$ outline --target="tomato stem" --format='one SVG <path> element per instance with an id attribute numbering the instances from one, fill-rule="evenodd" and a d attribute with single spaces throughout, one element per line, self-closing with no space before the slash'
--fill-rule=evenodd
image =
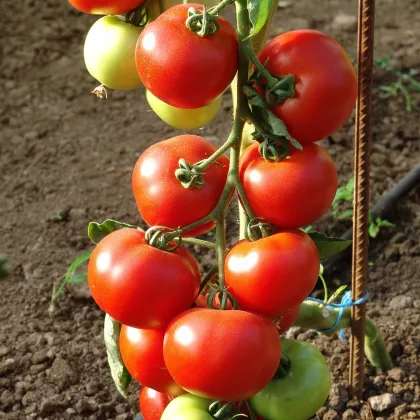
<path id="1" fill-rule="evenodd" d="M 215 250 L 216 248 L 216 244 L 212 242 L 192 237 L 183 237 L 182 240 L 182 242 L 205 247 Z"/>
<path id="2" fill-rule="evenodd" d="M 215 6 L 210 9 L 209 10 L 208 12 L 213 15 L 218 15 L 220 11 L 229 6 L 235 2 L 235 0 L 223 0 Z"/>

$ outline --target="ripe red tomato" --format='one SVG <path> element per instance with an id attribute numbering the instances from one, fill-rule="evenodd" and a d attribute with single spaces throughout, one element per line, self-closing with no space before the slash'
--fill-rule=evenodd
<path id="1" fill-rule="evenodd" d="M 198 308 L 188 310 L 178 316 L 170 323 L 165 335 L 163 351 L 165 363 L 171 375 L 181 387 L 191 393 L 205 398 L 229 401 L 246 399 L 255 394 L 264 387 L 273 376 L 278 366 L 281 354 L 280 343 L 277 330 L 274 324 L 266 318 L 252 313 L 238 310 L 217 310 Z"/>
<path id="2" fill-rule="evenodd" d="M 256 215 L 263 218 L 279 227 L 284 228 L 300 227 L 312 223 L 326 213 L 334 198 L 337 189 L 338 179 L 334 163 L 327 152 L 319 146 L 314 144 L 305 145 L 302 151 L 292 148 L 289 158 L 283 159 L 276 163 L 266 161 L 259 155 L 258 143 L 252 145 L 244 152 L 240 162 L 240 178 L 251 206 Z"/>
<path id="3" fill-rule="evenodd" d="M 192 3 L 174 6 L 166 11 L 144 29 L 137 43 L 136 60 L 138 73 L 146 88 L 162 101 L 178 108 L 200 108 L 209 104 L 222 94 L 232 81 L 237 71 L 238 65 L 238 42 L 236 33 L 231 24 L 222 18 L 217 18 L 220 28 L 216 33 L 205 37 L 201 37 L 189 30 L 185 23 L 188 16 L 188 9 L 192 7 L 199 11 L 204 10 L 202 5 Z"/>
<path id="4" fill-rule="evenodd" d="M 316 245 L 306 233 L 295 229 L 278 232 L 271 236 L 254 241 L 242 240 L 232 247 L 227 256 L 225 263 L 225 272 L 226 284 L 241 309 L 258 313 L 274 318 L 281 316 L 286 311 L 296 307 L 308 296 L 313 289 L 318 277 L 320 260 Z"/>
<path id="5" fill-rule="evenodd" d="M 300 305 L 297 305 L 297 306 L 286 311 L 282 314 L 276 319 L 276 326 L 278 330 L 279 334 L 283 334 L 285 332 L 294 324 L 297 319 L 299 315 L 300 307 Z"/>
<path id="6" fill-rule="evenodd" d="M 161 393 L 150 388 L 142 386 L 139 396 L 139 408 L 144 420 L 160 420 L 163 413 L 169 402 L 173 400 L 174 396 L 167 394 Z"/>
<path id="7" fill-rule="evenodd" d="M 173 395 L 179 395 L 185 392 L 178 386 L 170 375 L 164 362 L 163 355 L 163 351 L 164 329 L 137 329 L 123 325 L 121 329 L 119 343 L 121 355 L 124 363 L 130 374 L 140 383 L 157 391 Z"/>
<path id="8" fill-rule="evenodd" d="M 209 166 L 202 177 L 204 181 L 204 186 L 185 189 L 175 177 L 175 171 L 178 167 L 179 158 L 183 158 L 190 164 L 194 164 L 212 155 L 218 148 L 201 137 L 192 135 L 182 135 L 154 144 L 139 157 L 134 169 L 132 179 L 133 190 L 139 212 L 147 224 L 151 226 L 165 226 L 173 229 L 188 225 L 208 215 L 216 206 L 220 198 L 226 181 L 229 164 L 229 159 L 224 155 L 219 158 L 216 163 Z M 187 232 L 187 236 L 198 236 L 210 230 L 216 225 L 213 221 Z"/>
<path id="9" fill-rule="evenodd" d="M 181 247 L 172 252 L 163 251 L 148 245 L 145 239 L 145 233 L 135 229 L 125 228 L 113 232 L 106 236 L 95 248 L 90 259 L 88 269 L 88 282 L 93 298 L 100 307 L 112 317 L 122 324 L 138 328 L 154 328 L 165 327 L 173 317 L 191 306 L 197 295 L 200 283 L 200 274 L 197 262 L 187 250 Z"/>
<path id="10" fill-rule="evenodd" d="M 340 128 L 349 117 L 355 104 L 357 93 L 357 80 L 355 71 L 345 51 L 339 43 L 325 34 L 312 30 L 297 30 L 281 34 L 275 38 L 264 47 L 259 56 L 260 63 L 267 63 L 267 71 L 276 76 L 285 76 L 292 73 L 296 79 L 296 92 L 293 97 L 278 105 L 271 108 L 275 115 L 285 123 L 290 134 L 301 143 L 307 143 L 321 140 L 332 134 Z"/>
<path id="11" fill-rule="evenodd" d="M 91 14 L 106 15 L 112 15 L 123 14 L 135 9 L 145 1 L 143 0 L 78 0 L 68 0 L 74 7 L 83 12 Z"/>

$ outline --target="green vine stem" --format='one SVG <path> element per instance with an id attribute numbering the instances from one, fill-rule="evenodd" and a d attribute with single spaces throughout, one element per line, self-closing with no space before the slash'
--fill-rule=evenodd
<path id="1" fill-rule="evenodd" d="M 300 306 L 300 312 L 295 325 L 303 328 L 319 330 L 331 328 L 335 323 L 340 309 L 336 308 L 327 308 L 315 302 L 305 301 Z M 392 368 L 392 362 L 387 350 L 384 342 L 376 326 L 373 321 L 368 318 L 366 320 L 365 347 L 365 355 L 373 367 L 386 371 Z M 351 321 L 351 308 L 345 308 L 342 318 L 334 330 L 326 334 L 330 335 L 343 328 L 349 328 Z"/>

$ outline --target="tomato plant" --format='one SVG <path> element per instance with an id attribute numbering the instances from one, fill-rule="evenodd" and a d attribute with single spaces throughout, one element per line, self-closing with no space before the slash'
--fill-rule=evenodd
<path id="1" fill-rule="evenodd" d="M 92 253 L 88 268 L 88 282 L 93 297 L 98 305 L 116 320 L 126 325 L 141 328 L 152 328 L 165 327 L 174 316 L 191 306 L 198 292 L 200 281 L 200 275 L 197 263 L 192 255 L 185 249 L 181 247 L 172 252 L 163 251 L 147 244 L 144 232 L 133 229 L 125 228 L 111 233 L 100 242 Z"/>
<path id="2" fill-rule="evenodd" d="M 184 389 L 191 393 L 202 397 L 229 401 L 246 399 L 253 395 L 263 388 L 273 376 L 280 359 L 280 341 L 274 324 L 264 317 L 247 312 L 236 310 L 218 310 L 195 308 L 182 313 L 171 322 L 166 332 L 163 349 L 165 362 L 170 373 L 177 383 Z M 223 353 L 219 350 L 224 347 Z"/>
<path id="3" fill-rule="evenodd" d="M 174 381 L 167 370 L 163 357 L 163 349 L 164 329 L 137 329 L 123 325 L 121 329 L 119 346 L 122 358 L 125 365 L 129 372 L 138 382 L 159 392 L 172 395 L 179 395 L 184 392 Z"/>
<path id="4" fill-rule="evenodd" d="M 277 162 L 271 162 L 263 159 L 258 150 L 258 144 L 254 144 L 247 149 L 241 158 L 240 167 L 240 178 L 251 207 L 256 214 L 279 227 L 285 228 L 300 227 L 310 224 L 327 212 L 334 199 L 338 183 L 338 179 L 335 165 L 326 150 L 315 144 L 307 144 L 302 151 L 292 148 L 290 156 Z"/>
<path id="5" fill-rule="evenodd" d="M 161 420 L 213 420 L 214 418 L 210 415 L 208 411 L 211 401 L 189 394 L 184 394 L 171 401 L 164 411 Z"/>
<path id="6" fill-rule="evenodd" d="M 324 403 L 328 396 L 331 384 L 330 372 L 323 356 L 317 349 L 310 344 L 302 341 L 282 339 L 283 360 L 287 358 L 289 365 L 280 377 L 276 377 L 260 392 L 249 399 L 252 407 L 265 418 L 273 420 L 306 420 L 312 417 Z"/>
<path id="7" fill-rule="evenodd" d="M 165 103 L 159 99 L 150 92 L 146 90 L 146 97 L 149 104 L 155 113 L 165 122 L 175 128 L 182 130 L 189 130 L 203 127 L 213 120 L 216 116 L 220 108 L 222 100 L 221 96 L 209 104 L 204 107 L 195 109 L 187 109 L 177 108 Z"/>
<path id="8" fill-rule="evenodd" d="M 224 188 L 228 171 L 229 161 L 225 155 L 221 156 L 215 164 L 210 165 L 202 176 L 204 185 L 199 188 L 185 189 L 174 175 L 175 171 L 179 166 L 179 161 L 182 157 L 188 163 L 192 164 L 210 157 L 218 148 L 201 137 L 192 135 L 181 135 L 155 144 L 146 150 L 140 157 L 135 166 L 132 177 L 133 190 L 139 212 L 144 220 L 151 226 L 164 226 L 175 229 L 186 226 L 208 215 L 217 204 Z M 188 236 L 197 236 L 210 230 L 215 226 L 215 222 L 210 222 L 188 231 Z"/>
<path id="9" fill-rule="evenodd" d="M 238 44 L 236 33 L 231 24 L 219 17 L 216 19 L 221 28 L 215 33 L 207 37 L 199 37 L 187 27 L 185 22 L 188 17 L 188 9 L 192 7 L 200 12 L 204 6 L 197 4 L 182 4 L 169 9 L 146 27 L 140 36 L 137 44 L 136 55 L 137 70 L 146 88 L 158 98 L 166 103 L 179 108 L 201 108 L 216 100 L 227 88 L 235 76 L 238 66 L 237 54 Z M 161 50 L 164 43 L 167 48 Z M 183 59 L 179 60 L 182 55 Z"/>
<path id="10" fill-rule="evenodd" d="M 301 143 L 308 143 L 321 140 L 332 134 L 340 128 L 349 117 L 355 104 L 357 93 L 357 78 L 353 67 L 345 51 L 339 43 L 327 35 L 317 31 L 307 29 L 287 32 L 276 37 L 263 48 L 258 58 L 261 63 L 267 63 L 266 69 L 274 76 L 284 76 L 291 74 L 295 76 L 295 92 L 294 96 L 279 104 L 271 107 L 275 115 L 285 123 L 290 134 Z"/>
<path id="11" fill-rule="evenodd" d="M 325 401 L 330 387 L 330 374 L 321 353 L 308 344 L 278 337 L 295 322 L 324 332 L 350 325 L 348 307 L 364 303 L 366 296 L 348 304 L 346 294 L 341 305 L 331 303 L 339 292 L 323 301 L 308 299 L 320 272 L 320 261 L 346 248 L 351 242 L 316 232 L 304 233 L 303 227 L 317 220 L 329 209 L 337 189 L 337 170 L 327 151 L 314 143 L 338 130 L 351 113 L 357 93 L 355 72 L 343 48 L 333 39 L 312 29 L 284 33 L 262 47 L 277 3 L 267 0 L 206 0 L 207 8 L 196 3 L 170 5 L 181 0 L 151 0 L 144 4 L 150 15 L 146 20 L 143 7 L 127 2 L 84 2 L 85 10 L 97 14 L 114 5 L 127 16 L 106 16 L 93 25 L 85 43 L 85 59 L 89 72 L 107 87 L 129 90 L 144 84 L 149 105 L 159 117 L 177 129 L 191 130 L 208 124 L 218 112 L 223 94 L 232 82 L 233 126 L 227 138 L 219 148 L 198 135 L 181 134 L 152 145 L 137 159 L 132 175 L 132 189 L 140 216 L 149 227 L 145 233 L 137 227 L 110 219 L 89 225 L 88 235 L 97 245 L 90 257 L 87 280 L 95 302 L 107 313 L 104 334 L 111 375 L 124 398 L 132 376 L 148 388 L 142 388 L 139 403 L 146 420 L 207 420 L 245 413 L 253 418 L 302 420 L 312 416 Z M 366 323 L 366 355 L 385 371 L 391 363 L 374 323 Z M 204 254 L 201 262 L 210 267 L 201 280 L 197 261 L 184 246 L 209 248 L 216 255 L 211 265 Z M 227 212 L 235 193 L 239 200 L 239 240 L 231 243 L 225 232 L 235 226 Z M 237 29 L 220 16 L 222 10 L 235 2 Z M 85 253 L 68 271 L 65 282 L 80 281 L 73 271 L 90 256 Z M 135 25 L 142 18 L 147 24 L 142 30 Z"/>
<path id="12" fill-rule="evenodd" d="M 243 310 L 252 311 L 271 317 L 279 317 L 286 311 L 297 307 L 310 293 L 314 287 L 318 277 L 320 260 L 316 246 L 307 234 L 297 229 L 285 231 L 280 231 L 271 236 L 254 241 L 243 240 L 237 243 L 229 252 L 226 258 L 225 267 L 226 284 L 229 288 L 229 291 Z"/>
<path id="13" fill-rule="evenodd" d="M 144 0 L 117 0 L 119 1 L 111 0 L 68 0 L 72 5 L 79 10 L 90 14 L 109 15 L 113 15 L 122 14 L 130 11 L 136 8 L 144 2 Z"/>
<path id="14" fill-rule="evenodd" d="M 161 420 L 161 417 L 164 411 L 167 406 L 175 397 L 169 394 L 161 393 L 153 389 L 143 386 L 142 387 L 139 396 L 139 408 L 144 420 Z"/>
<path id="15" fill-rule="evenodd" d="M 125 90 L 131 90 L 140 87 L 142 83 L 137 73 L 134 54 L 137 41 L 142 29 L 134 25 L 125 22 L 114 16 L 106 16 L 101 18 L 93 24 L 87 35 L 84 46 L 84 57 L 86 66 L 90 74 L 103 85 L 112 89 Z"/>

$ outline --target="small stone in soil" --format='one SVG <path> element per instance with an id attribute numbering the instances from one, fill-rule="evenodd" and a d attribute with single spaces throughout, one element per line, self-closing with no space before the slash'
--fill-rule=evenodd
<path id="1" fill-rule="evenodd" d="M 68 363 L 68 362 L 61 358 L 57 358 L 54 362 L 51 369 L 50 378 L 53 383 L 58 386 L 58 388 L 62 391 L 78 381 L 78 376 Z"/>
<path id="2" fill-rule="evenodd" d="M 356 32 L 357 30 L 357 17 L 353 15 L 339 14 L 337 15 L 336 15 L 333 21 L 332 25 L 334 29 L 347 32 Z"/>
<path id="3" fill-rule="evenodd" d="M 360 419 L 360 417 L 357 412 L 352 409 L 347 409 L 343 414 L 343 420 L 356 420 Z"/>
<path id="4" fill-rule="evenodd" d="M 387 373 L 388 378 L 394 381 L 399 382 L 403 382 L 405 377 L 405 372 L 400 368 L 391 368 Z"/>
<path id="5" fill-rule="evenodd" d="M 15 359 L 11 358 L 9 358 L 0 364 L 0 376 L 4 376 L 16 368 L 16 363 Z"/>
<path id="6" fill-rule="evenodd" d="M 389 304 L 390 308 L 398 310 L 401 309 L 413 308 L 413 298 L 409 296 L 394 296 L 396 297 L 392 298 Z"/>
<path id="7" fill-rule="evenodd" d="M 338 384 L 333 386 L 330 393 L 328 406 L 329 405 L 332 409 L 338 410 L 342 410 L 345 406 L 348 400 L 348 394 L 347 389 L 343 386 Z"/>
<path id="8" fill-rule="evenodd" d="M 374 396 L 368 399 L 369 404 L 372 409 L 373 410 L 377 412 L 382 412 L 393 408 L 394 407 L 398 404 L 398 400 L 395 394 L 385 393 L 385 394 Z"/>

